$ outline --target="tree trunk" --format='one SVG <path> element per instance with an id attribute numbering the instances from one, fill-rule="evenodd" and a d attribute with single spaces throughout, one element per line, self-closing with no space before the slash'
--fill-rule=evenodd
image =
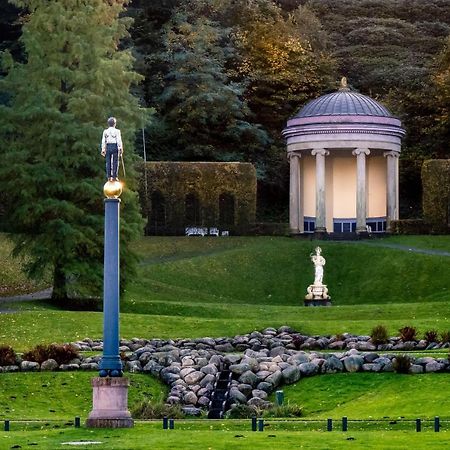
<path id="1" fill-rule="evenodd" d="M 56 263 L 54 267 L 52 300 L 55 302 L 62 305 L 67 303 L 68 296 L 67 289 L 67 282 L 62 263 Z"/>

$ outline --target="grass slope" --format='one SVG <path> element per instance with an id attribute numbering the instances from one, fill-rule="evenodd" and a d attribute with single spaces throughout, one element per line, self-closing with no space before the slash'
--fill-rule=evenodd
<path id="1" fill-rule="evenodd" d="M 28 372 L 21 373 L 1 373 L 0 378 L 0 419 L 17 420 L 21 419 L 56 420 L 70 420 L 77 416 L 86 418 L 92 407 L 92 389 L 90 379 L 98 375 L 94 372 L 53 372 L 49 373 L 43 372 L 36 373 Z M 167 392 L 167 387 L 149 375 L 137 374 L 127 374 L 131 384 L 129 391 L 129 406 L 143 396 L 159 400 L 165 399 Z"/>
<path id="2" fill-rule="evenodd" d="M 407 250 L 383 247 L 391 243 L 390 239 L 353 243 L 315 242 L 275 237 L 186 238 L 152 237 L 143 238 L 136 246 L 142 261 L 136 278 L 128 287 L 121 301 L 121 336 L 126 337 L 159 337 L 164 338 L 235 335 L 269 326 L 290 325 L 302 332 L 310 334 L 331 334 L 348 331 L 367 335 L 376 324 L 385 323 L 393 336 L 403 325 L 415 325 L 421 333 L 432 328 L 443 331 L 450 328 L 450 300 L 448 281 L 450 277 L 449 256 L 420 254 L 408 251 L 408 246 L 445 250 L 450 241 L 440 236 L 408 237 L 404 240 Z M 1 304 L 2 309 L 19 310 L 15 313 L 0 314 L 0 343 L 12 344 L 17 350 L 25 350 L 40 342 L 67 341 L 89 337 L 96 338 L 102 335 L 102 313 L 61 311 L 43 303 L 36 303 Z M 308 256 L 317 244 L 322 245 L 327 262 L 324 281 L 328 284 L 333 300 L 333 308 L 303 308 L 303 297 L 313 278 L 313 268 Z M 401 245 L 403 237 L 394 237 L 393 242 Z"/>

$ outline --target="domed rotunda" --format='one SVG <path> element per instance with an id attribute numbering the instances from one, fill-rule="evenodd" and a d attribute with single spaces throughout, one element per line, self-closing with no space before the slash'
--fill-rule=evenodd
<path id="1" fill-rule="evenodd" d="M 395 118 L 384 106 L 367 96 L 351 91 L 343 77 L 340 89 L 336 92 L 322 96 L 308 103 L 293 117 L 289 120 L 283 134 L 287 142 L 287 151 L 290 164 L 290 228 L 292 234 L 314 233 L 385 232 L 390 230 L 391 221 L 398 219 L 398 160 L 401 150 L 401 141 L 405 134 L 399 119 Z"/>

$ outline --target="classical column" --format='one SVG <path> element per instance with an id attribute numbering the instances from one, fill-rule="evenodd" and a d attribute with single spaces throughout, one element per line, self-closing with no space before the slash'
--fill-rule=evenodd
<path id="1" fill-rule="evenodd" d="M 289 153 L 288 157 L 290 164 L 290 195 L 289 214 L 290 228 L 292 234 L 304 233 L 304 223 L 303 208 L 300 173 L 301 169 L 301 153 Z"/>
<path id="2" fill-rule="evenodd" d="M 363 148 L 353 150 L 352 154 L 357 157 L 357 178 L 356 201 L 356 212 L 357 216 L 356 231 L 357 233 L 361 233 L 366 232 L 366 222 L 367 212 L 366 197 L 367 199 L 366 190 L 366 155 L 369 155 L 370 153 L 369 149 Z"/>
<path id="3" fill-rule="evenodd" d="M 327 233 L 326 224 L 326 212 L 325 179 L 325 156 L 329 155 L 329 151 L 322 149 L 315 149 L 310 153 L 316 157 L 316 211 L 315 228 L 315 232 L 322 233 Z"/>
<path id="4" fill-rule="evenodd" d="M 398 193 L 398 164 L 399 152 L 391 151 L 383 153 L 387 160 L 387 224 L 386 231 L 391 232 L 391 224 L 392 220 L 398 220 L 399 216 Z"/>

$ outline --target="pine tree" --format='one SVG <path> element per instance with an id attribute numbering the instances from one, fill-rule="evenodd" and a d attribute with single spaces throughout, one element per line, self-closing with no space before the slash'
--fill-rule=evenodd
<path id="1" fill-rule="evenodd" d="M 244 84 L 239 82 L 233 82 L 227 74 L 227 65 L 232 58 L 233 50 L 229 36 L 230 32 L 214 20 L 196 13 L 201 1 L 179 7 L 175 10 L 163 33 L 163 50 L 159 56 L 166 70 L 164 77 L 164 88 L 156 100 L 158 114 L 149 131 L 153 141 L 158 141 L 159 149 L 158 156 L 165 155 L 171 159 L 220 161 L 233 160 L 253 160 L 253 155 L 264 149 L 267 143 L 267 134 L 258 126 L 250 122 L 250 112 L 243 98 Z"/>
<path id="2" fill-rule="evenodd" d="M 133 157 L 132 143 L 136 127 L 141 118 L 138 102 L 130 93 L 130 87 L 141 79 L 132 69 L 133 59 L 129 50 L 119 50 L 120 40 L 127 36 L 130 19 L 119 17 L 128 1 L 110 0 L 13 0 L 14 4 L 29 11 L 21 39 L 26 53 L 26 60 L 23 64 L 15 63 L 8 54 L 3 55 L 3 65 L 8 74 L 0 81 L 0 90 L 9 94 L 7 104 L 0 107 L 0 124 L 2 164 L 0 170 L 1 190 L 7 194 L 8 219 L 14 230 L 15 255 L 29 254 L 27 270 L 30 277 L 39 278 L 48 270 L 53 273 L 53 300 L 66 305 L 70 297 L 85 297 L 100 296 L 102 281 L 103 253 L 103 216 L 102 187 L 105 180 L 104 165 L 98 147 L 107 117 L 113 115 L 118 118 L 118 128 L 122 129 L 127 167 L 127 188 L 122 196 L 121 283 L 133 269 L 134 258 L 129 246 L 130 239 L 138 235 L 142 226 L 131 168 Z"/>

